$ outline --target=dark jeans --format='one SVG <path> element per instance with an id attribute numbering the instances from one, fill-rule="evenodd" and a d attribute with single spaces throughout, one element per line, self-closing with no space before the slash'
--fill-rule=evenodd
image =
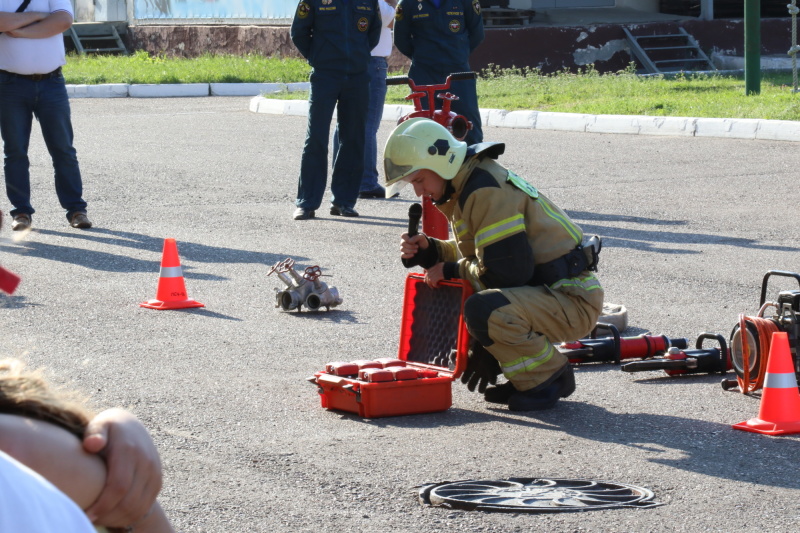
<path id="1" fill-rule="evenodd" d="M 452 102 L 451 111 L 464 116 L 472 123 L 473 127 L 468 133 L 464 140 L 469 145 L 476 144 L 483 141 L 482 127 L 475 79 L 453 81 L 449 91 L 460 98 Z M 468 72 L 472 69 L 467 65 L 460 67 L 455 66 L 451 69 L 441 70 L 423 65 L 412 63 L 408 75 L 416 85 L 431 85 L 444 83 L 448 75 L 458 72 Z M 424 109 L 429 109 L 426 96 L 421 101 Z M 437 109 L 441 108 L 443 101 L 437 99 L 436 104 Z"/>
<path id="2" fill-rule="evenodd" d="M 382 118 L 387 90 L 386 81 L 388 66 L 386 58 L 372 55 L 368 71 L 369 77 L 369 105 L 366 122 L 366 134 L 364 146 L 364 169 L 360 186 L 360 192 L 366 192 L 375 191 L 380 185 L 379 180 L 377 135 Z M 333 153 L 337 154 L 339 145 L 337 128 L 334 133 L 333 144 Z"/>
<path id="3" fill-rule="evenodd" d="M 39 81 L 35 81 L 0 72 L 0 132 L 2 136 L 4 149 L 4 166 L 7 196 L 14 208 L 10 215 L 35 213 L 30 201 L 30 178 L 28 153 L 33 117 L 39 121 L 45 143 L 53 162 L 56 193 L 61 205 L 67 212 L 68 219 L 76 212 L 86 210 L 87 203 L 82 199 L 82 181 L 75 149 L 73 145 L 73 134 L 70 109 L 64 78 L 60 75 Z"/>
<path id="4" fill-rule="evenodd" d="M 332 204 L 342 207 L 354 207 L 357 201 L 364 162 L 365 127 L 369 95 L 369 79 L 366 71 L 355 76 L 314 70 L 310 77 L 309 109 L 307 134 L 302 156 L 296 205 L 306 209 L 315 210 L 320 207 L 326 187 L 328 148 L 332 115 L 337 108 L 337 128 L 340 134 L 338 151 L 334 154 L 331 184 Z"/>

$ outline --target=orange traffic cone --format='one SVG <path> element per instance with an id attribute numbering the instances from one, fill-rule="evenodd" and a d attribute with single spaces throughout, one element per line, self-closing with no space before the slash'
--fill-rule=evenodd
<path id="1" fill-rule="evenodd" d="M 156 298 L 140 304 L 141 307 L 161 310 L 168 309 L 176 309 L 201 307 L 205 305 L 187 297 L 186 291 L 175 238 L 167 238 L 164 243 L 161 266 Z"/>
<path id="2" fill-rule="evenodd" d="M 758 417 L 732 426 L 733 428 L 758 433 L 773 435 L 800 433 L 800 394 L 793 365 L 787 332 L 774 332 L 767 362 L 767 369 L 762 394 L 760 409 Z"/>

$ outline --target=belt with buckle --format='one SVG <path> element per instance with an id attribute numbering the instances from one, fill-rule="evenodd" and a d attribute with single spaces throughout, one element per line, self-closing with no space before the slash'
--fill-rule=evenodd
<path id="1" fill-rule="evenodd" d="M 15 73 L 7 71 L 0 69 L 0 73 L 6 74 L 33 81 L 40 81 L 61 75 L 62 68 L 60 67 L 55 70 L 51 72 L 43 74 L 23 74 Z"/>

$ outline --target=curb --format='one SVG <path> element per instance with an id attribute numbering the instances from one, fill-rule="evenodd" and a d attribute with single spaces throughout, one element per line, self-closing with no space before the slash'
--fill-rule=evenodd
<path id="1" fill-rule="evenodd" d="M 91 85 L 66 85 L 67 93 L 70 98 L 122 98 L 126 97 L 147 98 L 178 97 L 229 96 L 256 96 L 281 92 L 285 91 L 292 92 L 309 90 L 309 82 L 291 83 L 206 83 L 184 84 L 113 84 Z"/>
<path id="2" fill-rule="evenodd" d="M 268 94 L 280 92 L 286 89 L 286 84 L 274 83 L 209 83 L 210 96 L 255 96 L 263 94 Z"/>
<path id="3" fill-rule="evenodd" d="M 800 122 L 775 120 L 637 116 L 633 115 L 595 115 L 533 111 L 508 111 L 496 109 L 481 109 L 481 118 L 484 126 L 526 129 L 599 133 L 701 137 L 800 142 Z M 250 111 L 260 113 L 296 115 L 307 109 L 307 102 L 269 99 L 257 95 L 250 101 Z M 384 105 L 382 120 L 396 122 L 400 117 L 413 110 L 413 105 Z"/>
<path id="4" fill-rule="evenodd" d="M 209 96 L 210 93 L 209 84 L 205 83 L 199 84 L 175 84 L 165 85 L 153 84 L 129 85 L 129 96 L 142 98 L 165 97 L 192 97 Z"/>

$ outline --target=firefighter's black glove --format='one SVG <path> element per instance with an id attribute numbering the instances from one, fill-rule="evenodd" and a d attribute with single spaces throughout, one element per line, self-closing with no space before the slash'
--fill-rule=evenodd
<path id="1" fill-rule="evenodd" d="M 407 259 L 401 259 L 403 266 L 407 268 L 411 268 L 415 266 L 420 266 L 427 270 L 439 262 L 438 255 L 438 251 L 435 244 L 431 238 L 427 237 L 428 243 L 428 247 L 425 249 L 419 248 L 415 256 Z"/>
<path id="2" fill-rule="evenodd" d="M 462 383 L 467 384 L 469 391 L 475 391 L 477 386 L 479 393 L 484 393 L 489 384 L 495 385 L 497 380 L 497 376 L 501 374 L 501 369 L 498 362 L 484 347 L 473 341 L 468 356 L 468 360 L 466 369 L 461 377 Z"/>

